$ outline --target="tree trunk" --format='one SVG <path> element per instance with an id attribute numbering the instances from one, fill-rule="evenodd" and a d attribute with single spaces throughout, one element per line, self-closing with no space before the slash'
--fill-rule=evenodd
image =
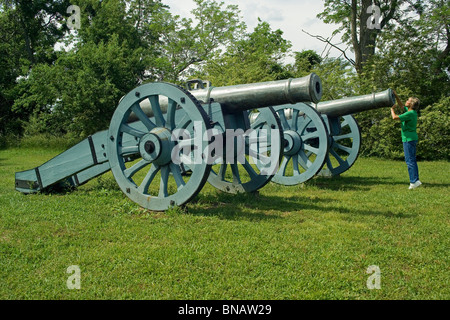
<path id="1" fill-rule="evenodd" d="M 352 45 L 354 50 L 355 56 L 355 67 L 358 74 L 362 73 L 362 68 L 361 64 L 362 56 L 360 44 L 358 39 L 357 28 L 357 10 L 357 0 L 352 0 L 351 3 L 351 22 L 350 20 L 351 27 L 351 31 Z"/>
<path id="2" fill-rule="evenodd" d="M 377 35 L 386 24 L 392 19 L 398 4 L 398 0 L 393 0 L 389 10 L 382 20 L 380 15 L 379 28 L 368 29 L 368 25 L 373 14 L 372 12 L 367 13 L 367 9 L 373 4 L 377 5 L 380 9 L 380 2 L 371 0 L 351 0 L 351 29 L 352 43 L 355 54 L 355 67 L 358 74 L 362 73 L 363 69 L 367 62 L 375 53 Z M 358 2 L 360 2 L 360 7 L 358 11 Z M 358 20 L 359 22 L 359 33 L 358 30 Z"/>
<path id="3" fill-rule="evenodd" d="M 362 0 L 362 4 L 360 24 L 360 36 L 361 58 L 361 69 L 365 66 L 367 61 L 374 55 L 375 51 L 376 40 L 377 34 L 381 28 L 379 29 L 374 28 L 369 30 L 368 26 L 372 17 L 372 13 L 367 13 L 367 9 L 372 5 L 373 1 L 371 0 Z M 379 20 L 382 17 L 378 17 Z"/>

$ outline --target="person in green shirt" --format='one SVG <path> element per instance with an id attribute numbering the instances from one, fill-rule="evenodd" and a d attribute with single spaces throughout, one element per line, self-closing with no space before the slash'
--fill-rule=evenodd
<path id="1" fill-rule="evenodd" d="M 422 184 L 419 179 L 419 173 L 416 158 L 417 145 L 418 141 L 417 128 L 417 121 L 418 117 L 417 112 L 420 106 L 420 102 L 418 98 L 410 97 L 404 105 L 394 89 L 393 93 L 395 94 L 396 103 L 391 109 L 391 113 L 392 119 L 401 121 L 401 133 L 405 158 L 405 161 L 407 165 L 410 181 L 409 189 L 414 189 L 418 187 Z M 405 111 L 403 114 L 398 115 L 394 112 L 396 106 Z"/>

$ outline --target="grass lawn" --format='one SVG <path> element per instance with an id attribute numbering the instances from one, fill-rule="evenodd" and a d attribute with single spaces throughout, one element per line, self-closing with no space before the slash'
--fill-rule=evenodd
<path id="1" fill-rule="evenodd" d="M 207 184 L 194 202 L 188 204 L 186 213 L 176 208 L 163 213 L 145 211 L 130 201 L 119 189 L 110 173 L 95 179 L 72 193 L 24 195 L 14 190 L 14 173 L 40 165 L 63 150 L 17 148 L 0 151 L 0 299 L 365 299 L 450 299 L 449 253 L 450 162 L 418 162 L 423 187 L 410 191 L 406 166 L 403 162 L 360 158 L 351 169 L 338 178 L 316 178 L 302 185 L 290 187 L 270 183 L 257 194 L 231 195 L 219 192 Z M 73 291 L 67 288 L 67 267 L 80 266 L 81 288 Z M 381 270 L 381 289 L 368 290 L 368 269 L 373 264 Z"/>

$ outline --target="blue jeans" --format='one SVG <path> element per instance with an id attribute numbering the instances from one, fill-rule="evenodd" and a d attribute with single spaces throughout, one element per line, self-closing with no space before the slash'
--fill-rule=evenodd
<path id="1" fill-rule="evenodd" d="M 414 183 L 419 180 L 419 176 L 418 167 L 416 159 L 417 141 L 410 141 L 406 142 L 403 142 L 404 153 L 405 157 L 405 161 L 407 165 L 410 181 L 410 183 Z"/>

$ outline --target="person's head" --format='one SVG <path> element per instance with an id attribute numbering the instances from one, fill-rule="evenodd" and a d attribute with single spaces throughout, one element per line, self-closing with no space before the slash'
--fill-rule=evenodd
<path id="1" fill-rule="evenodd" d="M 418 111 L 420 107 L 420 100 L 418 98 L 414 97 L 410 97 L 405 104 L 408 108 L 413 110 Z"/>

